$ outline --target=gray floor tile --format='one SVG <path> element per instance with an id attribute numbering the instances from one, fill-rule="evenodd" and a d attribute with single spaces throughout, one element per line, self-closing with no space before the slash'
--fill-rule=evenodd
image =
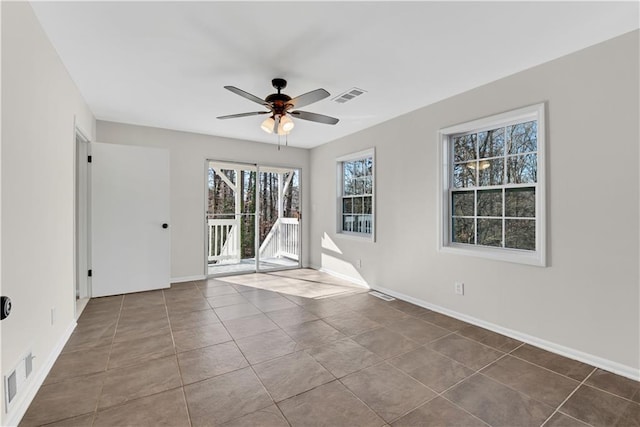
<path id="1" fill-rule="evenodd" d="M 474 373 L 474 371 L 455 361 L 436 352 L 425 347 L 420 347 L 409 352 L 391 359 L 388 362 L 419 381 L 435 391 L 440 393 L 467 377 Z"/>
<path id="2" fill-rule="evenodd" d="M 289 427 L 289 424 L 284 417 L 277 406 L 273 405 L 251 413 L 231 421 L 222 424 L 223 427 Z"/>
<path id="3" fill-rule="evenodd" d="M 251 303 L 247 302 L 248 303 L 237 304 L 221 307 L 215 308 L 214 310 L 216 314 L 222 321 L 226 321 L 254 315 L 262 313 L 259 309 Z"/>
<path id="4" fill-rule="evenodd" d="M 97 408 L 102 409 L 124 403 L 142 397 L 179 387 L 182 385 L 176 357 L 172 356 L 144 362 L 140 364 L 116 369 L 109 370 L 106 374 L 102 391 Z"/>
<path id="5" fill-rule="evenodd" d="M 278 402 L 311 389 L 320 385 L 334 380 L 334 377 L 308 354 L 304 352 L 298 352 L 252 366 L 256 373 L 275 401 Z"/>
<path id="6" fill-rule="evenodd" d="M 412 340 L 422 345 L 451 333 L 449 331 L 422 320 L 414 317 L 409 317 L 398 321 L 389 323 L 385 327 L 395 332 L 399 333 Z"/>
<path id="7" fill-rule="evenodd" d="M 617 395 L 627 399 L 633 399 L 640 391 L 640 382 L 623 377 L 601 369 L 598 369 L 587 379 L 586 384 Z"/>
<path id="8" fill-rule="evenodd" d="M 470 325 L 458 330 L 457 333 L 461 335 L 488 346 L 504 352 L 510 352 L 522 344 L 522 342 L 516 340 L 483 328 L 472 325 Z"/>
<path id="9" fill-rule="evenodd" d="M 353 337 L 351 338 L 361 345 L 385 359 L 407 352 L 419 346 L 419 344 L 401 335 L 386 328 L 378 328 Z"/>
<path id="10" fill-rule="evenodd" d="M 231 305 L 245 304 L 249 302 L 241 294 L 235 293 L 237 294 L 230 294 L 218 296 L 207 298 L 208 301 L 212 308 L 216 308 L 223 307 Z"/>
<path id="11" fill-rule="evenodd" d="M 547 351 L 527 344 L 515 350 L 511 354 L 520 358 L 576 380 L 581 382 L 595 369 L 591 366 Z"/>
<path id="12" fill-rule="evenodd" d="M 375 329 L 380 328 L 382 325 L 358 313 L 349 311 L 349 312 L 340 313 L 336 315 L 325 317 L 323 320 L 330 325 L 344 334 L 348 336 L 356 335 Z"/>
<path id="13" fill-rule="evenodd" d="M 262 334 L 266 332 L 278 329 L 278 326 L 274 323 L 264 314 L 261 313 L 256 315 L 229 320 L 223 322 L 225 326 L 234 339 L 237 340 L 251 336 Z"/>
<path id="14" fill-rule="evenodd" d="M 467 427 L 487 427 L 487 424 L 455 405 L 441 397 L 437 397 L 430 401 L 392 423 L 392 427 L 412 427 L 421 426 L 458 427 L 462 426 Z"/>
<path id="15" fill-rule="evenodd" d="M 174 331 L 173 336 L 175 343 L 176 351 L 181 352 L 209 346 L 229 341 L 232 339 L 224 325 L 220 323 L 212 324 Z"/>
<path id="16" fill-rule="evenodd" d="M 318 317 L 301 307 L 293 307 L 291 308 L 268 312 L 267 316 L 279 326 L 282 328 L 293 325 L 304 323 L 309 321 L 318 320 Z"/>
<path id="17" fill-rule="evenodd" d="M 109 361 L 109 369 L 142 363 L 153 359 L 157 359 L 175 354 L 175 350 L 172 338 L 170 333 L 166 332 L 165 334 L 152 336 L 131 341 L 118 342 L 113 344 Z"/>
<path id="18" fill-rule="evenodd" d="M 638 406 L 637 404 L 589 386 L 583 385 L 560 407 L 560 411 L 577 419 L 594 426 L 615 426 L 631 405 Z"/>
<path id="19" fill-rule="evenodd" d="M 220 323 L 220 321 L 211 308 L 208 310 L 204 310 L 189 312 L 172 313 L 169 317 L 170 324 L 172 331 L 195 328 L 213 324 Z"/>
<path id="20" fill-rule="evenodd" d="M 246 358 L 251 364 L 255 364 L 289 354 L 294 352 L 297 344 L 286 333 L 279 329 L 275 329 L 267 332 L 236 340 L 236 343 Z"/>
<path id="21" fill-rule="evenodd" d="M 474 370 L 480 369 L 493 362 L 504 354 L 499 351 L 485 346 L 476 342 L 460 336 L 453 334 L 444 337 L 428 344 L 427 347 L 455 360 Z"/>
<path id="22" fill-rule="evenodd" d="M 341 384 L 336 380 L 281 402 L 279 405 L 286 417 L 293 427 L 299 426 L 320 425 L 336 427 L 369 426 L 375 427 L 384 425 L 384 421 L 379 417 L 368 407 Z"/>
<path id="23" fill-rule="evenodd" d="M 189 384 L 240 369 L 248 366 L 248 362 L 233 341 L 202 348 L 186 352 L 178 353 L 178 361 L 180 366 L 180 370 L 184 385 Z"/>
<path id="24" fill-rule="evenodd" d="M 570 379 L 519 359 L 510 356 L 506 356 L 481 371 L 485 375 L 495 380 L 550 406 L 556 407 L 566 399 L 578 386 L 579 382 Z"/>
<path id="25" fill-rule="evenodd" d="M 344 338 L 346 336 L 321 320 L 317 320 L 295 325 L 286 326 L 282 329 L 297 343 L 297 349 L 299 350 L 322 345 Z"/>
<path id="26" fill-rule="evenodd" d="M 477 374 L 467 379 L 444 394 L 446 398 L 492 426 L 539 426 L 553 413 L 554 408 L 515 391 L 480 374 Z"/>
<path id="27" fill-rule="evenodd" d="M 101 391 L 105 373 L 85 376 L 77 377 L 43 386 L 39 390 L 27 411 L 20 424 L 21 427 L 37 426 L 74 417 L 85 414 L 92 413 L 95 409 Z"/>
<path id="28" fill-rule="evenodd" d="M 568 416 L 557 411 L 544 425 L 544 427 L 588 427 L 589 425 L 585 423 L 574 418 Z"/>
<path id="29" fill-rule="evenodd" d="M 337 378 L 339 378 L 383 361 L 380 357 L 350 339 L 343 339 L 320 346 L 305 350 Z"/>
<path id="30" fill-rule="evenodd" d="M 390 365 L 386 363 L 382 363 L 347 376 L 340 380 L 347 388 L 370 407 L 387 422 L 391 422 L 435 397 L 435 393 L 416 380 Z"/>
<path id="31" fill-rule="evenodd" d="M 111 347 L 108 345 L 106 346 L 71 352 L 62 353 L 55 362 L 44 383 L 49 384 L 73 377 L 102 372 L 106 370 Z"/>
<path id="32" fill-rule="evenodd" d="M 125 404 L 104 410 L 97 413 L 93 427 L 100 427 L 127 426 L 144 427 L 168 426 L 175 427 L 190 427 L 189 417 L 183 392 L 181 388 L 178 388 L 138 399 Z"/>
<path id="33" fill-rule="evenodd" d="M 249 367 L 186 386 L 184 388 L 190 415 L 193 427 L 216 425 L 241 417 L 272 405 L 273 401 L 269 396 L 263 386 Z"/>

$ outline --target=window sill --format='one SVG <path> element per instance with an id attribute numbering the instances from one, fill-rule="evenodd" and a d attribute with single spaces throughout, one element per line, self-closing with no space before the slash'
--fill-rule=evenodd
<path id="1" fill-rule="evenodd" d="M 352 233 L 340 231 L 336 232 L 336 238 L 342 238 L 350 240 L 351 240 L 374 243 L 375 239 L 373 234 L 369 235 L 362 234 L 356 233 Z"/>
<path id="2" fill-rule="evenodd" d="M 512 249 L 503 249 L 484 247 L 479 247 L 463 245 L 452 245 L 439 247 L 439 252 L 458 255 L 471 256 L 499 261 L 535 266 L 542 267 L 546 267 L 546 262 L 545 255 L 539 251 L 535 252 Z"/>

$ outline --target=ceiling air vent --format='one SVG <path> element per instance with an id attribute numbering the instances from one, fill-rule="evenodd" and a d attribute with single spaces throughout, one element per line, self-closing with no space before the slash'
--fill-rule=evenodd
<path id="1" fill-rule="evenodd" d="M 343 104 L 359 96 L 363 95 L 367 91 L 357 88 L 353 88 L 346 91 L 334 98 L 333 99 L 335 102 Z"/>

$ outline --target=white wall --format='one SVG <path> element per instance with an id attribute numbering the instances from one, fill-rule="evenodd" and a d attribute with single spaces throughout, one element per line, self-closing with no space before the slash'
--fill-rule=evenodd
<path id="1" fill-rule="evenodd" d="M 448 99 L 358 133 L 311 150 L 311 192 L 312 198 L 311 265 L 325 268 L 460 314 L 550 344 L 555 348 L 640 379 L 639 210 L 639 65 L 639 32 L 636 31 Z M 437 131 L 441 128 L 539 102 L 547 102 L 548 226 L 548 268 L 540 268 L 437 252 Z M 325 215 L 325 210 L 336 211 L 335 158 L 371 147 L 376 147 L 377 239 L 373 244 L 335 235 L 335 215 Z M 454 295 L 454 281 L 465 282 L 465 296 Z M 356 259 L 362 259 L 362 269 L 354 268 Z"/>
<path id="2" fill-rule="evenodd" d="M 209 159 L 301 168 L 302 172 L 301 182 L 303 209 L 303 265 L 307 265 L 309 244 L 308 225 L 304 212 L 308 211 L 309 199 L 308 195 L 309 181 L 309 150 L 289 147 L 284 147 L 278 152 L 277 145 L 265 144 L 197 134 L 103 121 L 97 121 L 97 141 L 102 142 L 167 148 L 170 152 L 170 182 L 172 255 L 171 268 L 171 276 L 173 281 L 204 276 L 205 270 L 204 252 L 205 244 L 204 220 L 205 198 L 205 160 Z"/>
<path id="3" fill-rule="evenodd" d="M 34 374 L 17 397 L 11 413 L 5 415 L 4 398 L 0 417 L 2 425 L 14 422 L 18 414 L 28 386 L 34 393 L 39 379 L 75 324 L 74 248 L 74 201 L 75 141 L 74 121 L 85 134 L 93 137 L 95 120 L 39 24 L 29 4 L 25 2 L 2 2 L 2 135 L 1 181 L 2 185 L 1 244 L 1 293 L 13 299 L 13 312 L 1 324 L 1 374 L 7 374 L 28 350 L 34 351 Z M 56 308 L 56 321 L 51 325 L 51 308 Z"/>

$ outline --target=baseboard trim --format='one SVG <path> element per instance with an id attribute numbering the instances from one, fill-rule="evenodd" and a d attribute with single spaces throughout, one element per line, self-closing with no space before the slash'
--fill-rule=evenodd
<path id="1" fill-rule="evenodd" d="M 16 426 L 19 424 L 43 383 L 73 332 L 77 324 L 74 319 L 69 325 L 54 348 L 38 371 L 34 373 L 35 375 L 30 382 L 25 392 L 22 396 L 21 400 L 16 403 L 12 410 L 8 413 L 6 426 Z"/>
<path id="2" fill-rule="evenodd" d="M 321 267 L 319 266 L 311 265 L 308 267 L 337 278 L 347 281 L 356 285 L 368 289 L 372 289 L 367 282 L 363 280 L 354 278 L 351 276 L 336 272 L 332 270 Z"/>
<path id="3" fill-rule="evenodd" d="M 201 280 L 205 280 L 207 276 L 203 275 L 195 275 L 193 276 L 185 276 L 173 278 L 170 279 L 170 283 L 180 283 L 194 281 Z"/>
<path id="4" fill-rule="evenodd" d="M 640 370 L 591 354 L 513 330 L 470 316 L 415 298 L 393 290 L 379 286 L 374 286 L 373 289 L 430 310 L 443 314 L 512 338 L 543 349 L 602 369 L 625 377 L 636 381 L 640 381 Z"/>

